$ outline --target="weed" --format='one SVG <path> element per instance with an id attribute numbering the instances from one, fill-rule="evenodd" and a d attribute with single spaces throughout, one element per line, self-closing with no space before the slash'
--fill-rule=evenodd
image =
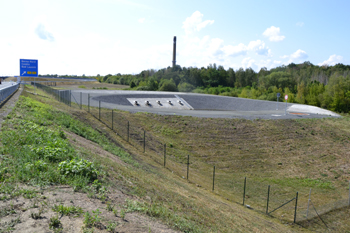
<path id="1" fill-rule="evenodd" d="M 92 228 L 93 226 L 98 227 L 101 225 L 101 217 L 99 216 L 101 213 L 98 208 L 97 210 L 93 211 L 92 210 L 93 215 L 88 212 L 86 212 L 84 216 L 84 220 L 83 222 L 86 228 Z"/>
<path id="2" fill-rule="evenodd" d="M 117 217 L 118 215 L 118 211 L 115 207 L 113 210 L 113 214 Z"/>
<path id="3" fill-rule="evenodd" d="M 90 178 L 91 180 L 96 179 L 99 173 L 92 162 L 83 159 L 77 160 L 79 159 L 73 159 L 70 161 L 63 161 L 59 163 L 58 168 L 58 169 L 62 175 L 66 176 L 70 176 L 79 175 Z"/>
<path id="4" fill-rule="evenodd" d="M 54 205 L 52 209 L 53 211 L 61 214 L 62 215 L 70 216 L 71 215 L 76 216 L 80 216 L 83 212 L 82 208 L 81 207 L 71 206 L 58 205 Z"/>
<path id="5" fill-rule="evenodd" d="M 90 228 L 83 227 L 83 233 L 93 233 L 94 231 L 94 229 Z"/>
<path id="6" fill-rule="evenodd" d="M 1 209 L 0 210 L 0 217 L 4 217 L 8 215 L 15 214 L 16 214 L 16 212 L 12 204 L 10 207 L 5 207 Z"/>
<path id="7" fill-rule="evenodd" d="M 86 212 L 84 215 L 84 220 L 83 222 L 86 228 L 91 228 L 93 225 L 92 219 L 93 221 L 93 219 L 90 213 L 91 212 Z"/>
<path id="8" fill-rule="evenodd" d="M 106 209 L 108 211 L 113 211 L 114 209 L 114 204 L 113 206 L 109 200 L 106 204 L 107 204 Z"/>
<path id="9" fill-rule="evenodd" d="M 93 222 L 96 224 L 101 222 L 101 217 L 99 215 L 102 213 L 98 210 L 100 209 L 96 209 L 95 211 L 92 211 L 93 215 Z"/>
<path id="10" fill-rule="evenodd" d="M 1 233 L 4 232 L 4 233 L 7 232 L 11 232 L 16 229 L 14 228 L 17 224 L 21 223 L 20 217 L 15 218 L 17 219 L 13 219 L 9 222 L 3 222 L 0 226 L 1 226 L 0 231 Z"/>
<path id="11" fill-rule="evenodd" d="M 107 226 L 107 231 L 112 232 L 114 232 L 117 226 L 118 225 L 114 222 L 109 222 Z"/>
<path id="12" fill-rule="evenodd" d="M 125 210 L 122 208 L 120 211 L 120 216 L 124 221 L 125 217 Z"/>
<path id="13" fill-rule="evenodd" d="M 50 220 L 49 225 L 49 229 L 55 230 L 56 233 L 58 230 L 62 230 L 62 225 L 58 217 L 59 216 L 53 216 L 55 217 L 51 217 Z"/>

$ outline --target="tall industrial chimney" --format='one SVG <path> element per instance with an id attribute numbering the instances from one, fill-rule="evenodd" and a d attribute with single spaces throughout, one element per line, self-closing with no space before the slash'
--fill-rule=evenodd
<path id="1" fill-rule="evenodd" d="M 177 66 L 176 65 L 176 36 L 174 36 L 173 43 L 173 59 L 172 64 L 173 62 L 173 67 Z"/>

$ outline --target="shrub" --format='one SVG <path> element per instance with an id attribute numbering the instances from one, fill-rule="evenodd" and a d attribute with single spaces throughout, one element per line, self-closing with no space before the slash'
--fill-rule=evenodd
<path id="1" fill-rule="evenodd" d="M 79 159 L 73 159 L 69 161 L 64 161 L 60 163 L 59 162 L 58 169 L 62 175 L 66 176 L 70 176 L 79 175 L 87 177 L 91 180 L 92 180 L 96 179 L 99 173 L 92 162 L 83 159 L 77 160 Z"/>
<path id="2" fill-rule="evenodd" d="M 192 85 L 188 83 L 184 82 L 182 84 L 181 82 L 178 86 L 178 90 L 181 92 L 190 92 L 196 88 Z"/>
<path id="3" fill-rule="evenodd" d="M 60 160 L 61 155 L 63 155 L 67 153 L 67 150 L 59 147 L 44 146 L 40 146 L 38 147 L 31 147 L 31 150 L 40 156 L 40 157 L 45 158 L 51 161 L 56 161 Z"/>
<path id="4" fill-rule="evenodd" d="M 172 80 L 164 80 L 162 83 L 162 84 L 159 90 L 162 91 L 168 91 L 177 92 L 178 90 L 174 81 Z"/>
<path id="5" fill-rule="evenodd" d="M 136 87 L 136 85 L 134 81 L 131 81 L 130 84 L 130 88 L 132 88 Z"/>

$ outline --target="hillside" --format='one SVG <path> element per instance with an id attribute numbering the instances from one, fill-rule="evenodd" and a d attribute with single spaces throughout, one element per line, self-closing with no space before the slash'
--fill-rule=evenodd
<path id="1" fill-rule="evenodd" d="M 115 222 L 115 232 L 170 232 L 174 230 L 190 232 L 286 232 L 315 230 L 324 231 L 325 227 L 311 210 L 309 216 L 312 222 L 305 222 L 305 213 L 309 191 L 312 187 L 312 201 L 319 213 L 324 213 L 326 223 L 332 230 L 343 231 L 350 229 L 346 224 L 346 216 L 342 214 L 346 208 L 336 212 L 335 207 L 343 207 L 348 195 L 349 170 L 348 166 L 349 156 L 347 149 L 350 137 L 349 116 L 338 119 L 272 120 L 206 119 L 192 117 L 164 116 L 141 113 L 133 114 L 116 110 L 113 131 L 107 126 L 82 109 L 65 105 L 54 100 L 39 89 L 39 95 L 31 95 L 27 86 L 22 98 L 2 126 L 1 179 L 2 216 L 1 224 L 2 230 L 11 227 L 19 231 L 25 227 L 37 232 L 48 230 L 51 219 L 56 216 L 55 205 L 76 206 L 79 213 L 57 214 L 65 232 L 79 229 L 104 231 Z M 51 130 L 65 141 L 60 146 L 69 153 L 57 153 L 57 159 L 19 145 L 37 145 L 36 149 L 50 142 L 45 140 L 33 143 L 24 131 L 28 122 L 43 131 Z M 62 177 L 57 169 L 58 164 L 68 157 L 92 161 L 97 172 L 93 179 L 78 173 L 72 177 Z M 299 192 L 297 223 L 293 225 L 294 201 L 269 216 L 265 214 L 267 186 L 271 184 L 270 211 L 291 199 Z M 245 202 L 251 209 L 242 206 L 244 176 L 247 180 Z M 83 220 L 89 218 L 87 212 L 96 217 L 95 225 L 90 226 Z M 107 122 L 111 110 L 103 110 L 101 120 Z M 145 153 L 143 153 L 142 130 L 147 131 Z M 189 178 L 186 181 L 187 155 L 190 155 Z M 128 120 L 130 125 L 130 141 L 126 140 L 126 128 Z M 216 168 L 214 192 L 212 177 L 214 164 Z M 42 210 L 42 217 L 34 219 L 31 213 L 38 213 Z M 166 144 L 166 166 L 163 157 L 164 144 Z M 24 158 L 17 156 L 27 150 L 28 156 Z M 29 173 L 31 169 L 39 169 L 37 173 Z M 16 127 L 20 121 L 25 126 Z M 13 135 L 22 135 L 17 139 Z"/>

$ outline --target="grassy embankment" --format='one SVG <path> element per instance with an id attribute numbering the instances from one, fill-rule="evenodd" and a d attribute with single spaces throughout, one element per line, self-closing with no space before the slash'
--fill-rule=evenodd
<path id="1" fill-rule="evenodd" d="M 324 230 L 324 226 L 317 217 L 311 205 L 308 218 L 313 218 L 310 224 L 305 220 L 310 187 L 312 191 L 312 202 L 319 213 L 321 213 L 330 227 L 342 231 L 350 229 L 349 225 L 346 221 L 350 177 L 349 162 L 350 154 L 348 150 L 350 139 L 350 119 L 348 115 L 338 118 L 286 120 L 257 120 L 253 121 L 238 119 L 205 119 L 177 116 L 163 116 L 145 113 L 133 114 L 117 110 L 114 117 L 114 126 L 119 135 L 126 139 L 126 125 L 129 120 L 131 127 L 131 143 L 135 145 L 142 151 L 142 145 L 138 141 L 142 140 L 143 134 L 142 129 L 147 131 L 147 145 L 146 154 L 159 164 L 163 164 L 163 144 L 167 143 L 167 168 L 181 177 L 186 177 L 186 171 L 187 155 L 190 155 L 190 169 L 189 182 L 202 186 L 206 190 L 212 190 L 212 180 L 213 166 L 216 165 L 215 188 L 214 193 L 238 203 L 242 203 L 244 177 L 247 177 L 246 203 L 262 214 L 266 211 L 267 186 L 271 184 L 270 201 L 270 211 L 291 199 L 299 192 L 297 219 L 300 224 L 311 228 Z M 294 216 L 294 201 L 284 207 L 271 214 L 284 221 L 291 222 Z M 110 110 L 103 110 L 101 119 L 111 125 L 111 117 Z M 93 114 L 98 115 L 97 110 L 92 108 Z M 338 212 L 327 212 L 340 208 Z"/>
<path id="2" fill-rule="evenodd" d="M 97 198 L 108 202 L 108 190 L 120 189 L 135 199 L 127 201 L 121 206 L 119 211 L 131 212 L 136 211 L 161 219 L 171 227 L 185 232 L 205 232 L 258 231 L 287 232 L 298 228 L 282 225 L 279 221 L 246 209 L 191 182 L 187 182 L 168 170 L 163 168 L 153 161 L 149 153 L 140 153 L 138 149 L 125 142 L 97 120 L 81 110 L 68 108 L 67 106 L 52 99 L 41 97 L 47 95 L 39 90 L 39 95 L 35 96 L 25 92 L 10 115 L 4 123 L 1 132 L 1 179 L 0 196 L 3 201 L 12 199 L 19 196 L 24 196 L 28 198 L 43 198 L 40 194 L 45 188 L 61 184 L 71 185 L 78 192 L 86 192 L 91 197 Z M 119 157 L 124 162 L 118 163 L 110 158 L 91 153 L 88 149 L 81 147 L 73 140 L 67 140 L 67 132 L 81 136 L 99 145 L 104 149 Z M 142 123 L 148 115 L 137 114 L 129 117 L 140 118 Z M 126 152 L 115 145 L 122 142 Z M 49 219 L 52 224 L 58 223 L 55 219 Z M 193 123 L 199 119 L 193 118 Z M 167 124 L 166 118 L 162 124 Z M 72 162 L 61 163 L 68 160 Z"/>

